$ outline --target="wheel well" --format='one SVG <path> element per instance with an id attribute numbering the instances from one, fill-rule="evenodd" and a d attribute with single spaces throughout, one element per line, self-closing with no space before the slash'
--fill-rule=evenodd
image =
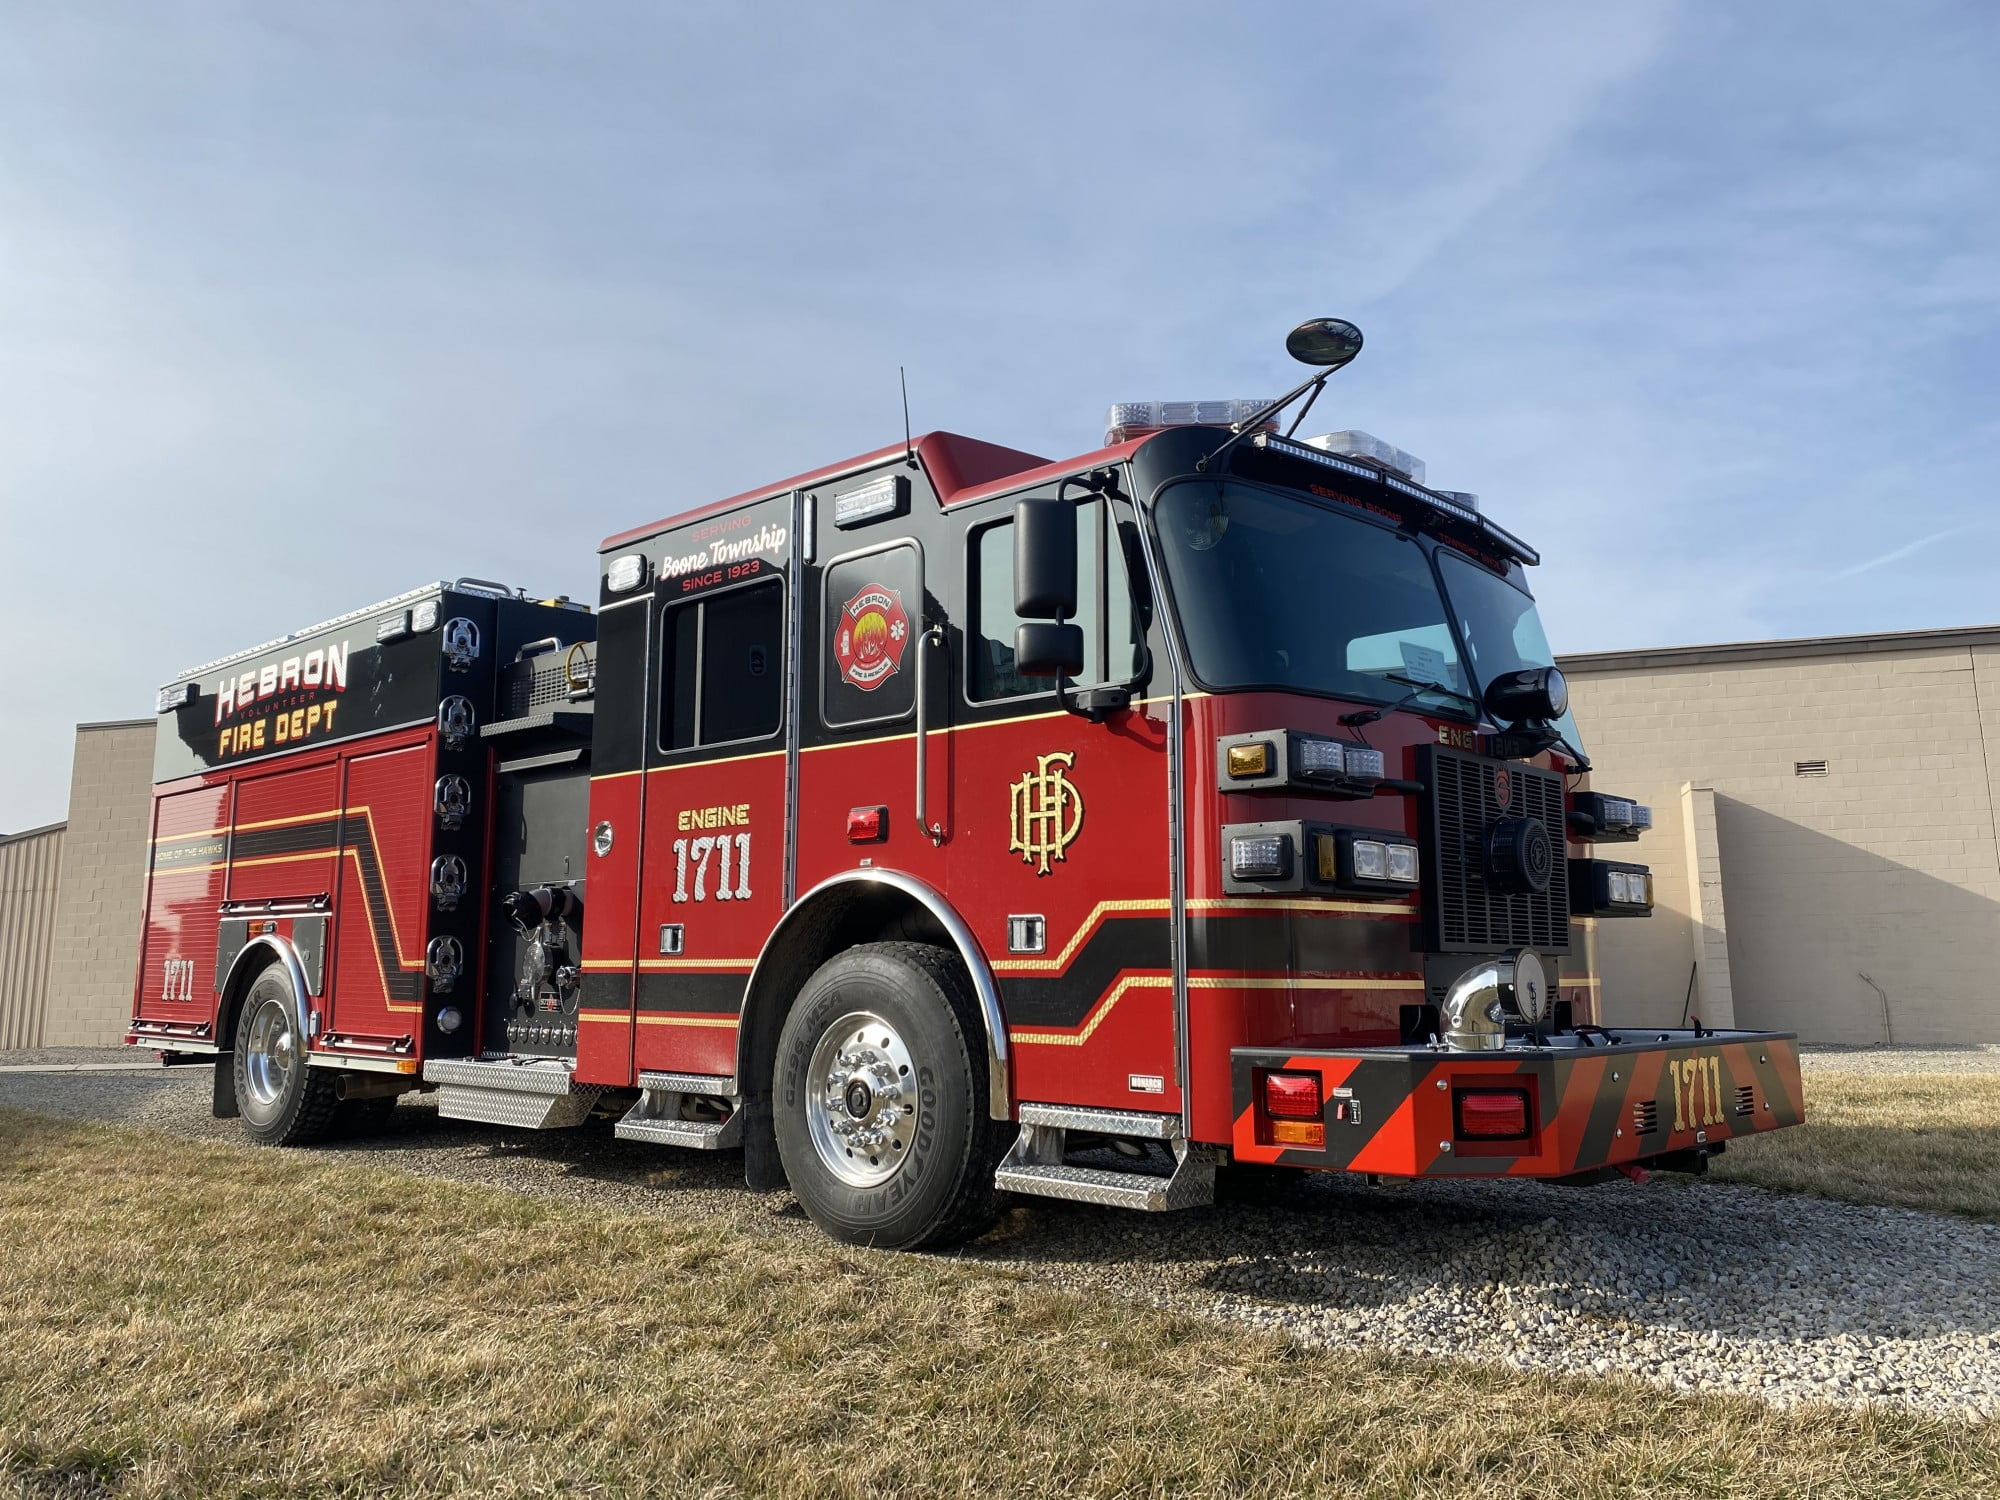
<path id="1" fill-rule="evenodd" d="M 856 880 L 830 887 L 813 896 L 810 906 L 789 916 L 758 963 L 745 1004 L 738 1044 L 738 1088 L 745 1098 L 764 1098 L 770 1091 L 779 1036 L 792 1004 L 812 974 L 831 957 L 853 946 L 882 941 L 914 941 L 940 947 L 961 963 L 959 952 L 943 923 L 922 901 L 894 886 Z"/>
<path id="2" fill-rule="evenodd" d="M 250 989 L 265 969 L 280 962 L 280 955 L 262 944 L 245 949 L 231 968 L 217 1012 L 216 1041 L 222 1053 L 232 1052 L 240 1011 Z"/>

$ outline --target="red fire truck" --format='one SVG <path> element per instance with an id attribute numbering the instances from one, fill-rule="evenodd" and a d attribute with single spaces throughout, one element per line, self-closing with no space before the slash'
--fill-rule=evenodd
<path id="1" fill-rule="evenodd" d="M 1651 1167 L 1698 1171 L 1730 1138 L 1803 1118 L 1790 1035 L 1606 1026 L 1591 960 L 1597 923 L 1650 914 L 1649 873 L 1604 853 L 1645 830 L 1646 808 L 1584 788 L 1588 765 L 1523 574 L 1538 556 L 1463 494 L 1427 486 L 1416 460 L 1362 433 L 1292 436 L 1327 376 L 1361 346 L 1352 325 L 1322 318 L 1288 342 L 1316 373 L 1279 401 L 1118 406 L 1103 449 L 1060 462 L 945 432 L 915 438 L 606 539 L 595 609 L 470 579 L 432 585 L 186 672 L 161 691 L 147 912 L 130 1042 L 183 1060 L 214 1058 L 215 1108 L 264 1144 L 303 1144 L 422 1088 L 443 1116 L 541 1130 L 612 1118 L 617 1137 L 700 1150 L 739 1148 L 751 1188 L 789 1187 L 826 1232 L 879 1246 L 941 1245 L 979 1231 L 1003 1191 L 1157 1210 L 1212 1201 L 1219 1171 L 1334 1170 L 1394 1177 L 1507 1176 L 1581 1182 Z"/>

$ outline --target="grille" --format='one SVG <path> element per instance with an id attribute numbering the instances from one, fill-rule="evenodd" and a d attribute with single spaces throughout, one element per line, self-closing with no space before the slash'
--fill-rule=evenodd
<path id="1" fill-rule="evenodd" d="M 565 649 L 542 654 L 510 666 L 505 670 L 503 686 L 503 719 L 519 718 L 545 707 L 568 704 L 571 700 L 569 686 L 564 674 L 564 661 L 569 652 Z M 587 642 L 575 663 L 575 674 L 587 680 L 594 678 L 595 647 Z"/>
<path id="2" fill-rule="evenodd" d="M 1736 1090 L 1735 1114 L 1739 1116 L 1747 1116 L 1754 1113 L 1754 1086 L 1739 1086 Z"/>
<path id="3" fill-rule="evenodd" d="M 1420 774 L 1427 785 L 1423 812 L 1428 864 L 1423 892 L 1427 948 L 1441 952 L 1487 952 L 1525 946 L 1550 954 L 1569 951 L 1569 905 L 1563 782 L 1555 773 L 1429 745 L 1419 752 Z M 1488 880 L 1486 846 L 1490 828 L 1501 817 L 1527 817 L 1540 823 L 1548 837 L 1553 866 L 1547 889 L 1541 893 L 1500 890 Z M 1498 793 L 1498 775 L 1505 772 L 1512 792 L 1504 809 Z"/>
<path id="4" fill-rule="evenodd" d="M 1655 1132 L 1658 1128 L 1658 1103 L 1654 1100 L 1643 1100 L 1634 1105 L 1632 1115 L 1635 1134 L 1643 1135 Z"/>

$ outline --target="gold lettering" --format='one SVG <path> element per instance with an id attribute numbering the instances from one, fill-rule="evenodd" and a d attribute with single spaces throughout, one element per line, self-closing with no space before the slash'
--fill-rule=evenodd
<path id="1" fill-rule="evenodd" d="M 319 705 L 312 705 L 305 711 L 307 715 L 306 722 L 306 734 L 311 734 L 313 730 L 317 728 L 321 720 L 322 710 Z"/>
<path id="2" fill-rule="evenodd" d="M 274 717 L 274 738 L 277 743 L 285 743 L 289 737 L 289 730 L 290 720 L 288 715 L 282 713 Z"/>
<path id="3" fill-rule="evenodd" d="M 266 740 L 265 732 L 267 720 L 261 718 L 253 725 L 252 740 L 252 748 L 264 748 Z"/>
<path id="4" fill-rule="evenodd" d="M 336 701 L 330 701 L 324 705 L 324 723 L 328 734 L 332 733 L 335 711 L 338 705 Z"/>
<path id="5" fill-rule="evenodd" d="M 305 737 L 305 709 L 297 709 L 291 713 L 291 738 L 296 739 L 301 739 Z"/>

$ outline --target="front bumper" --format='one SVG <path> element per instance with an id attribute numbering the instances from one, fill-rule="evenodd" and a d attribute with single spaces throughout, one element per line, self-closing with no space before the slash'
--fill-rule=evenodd
<path id="1" fill-rule="evenodd" d="M 1560 1178 L 1716 1146 L 1722 1141 L 1803 1122 L 1804 1109 L 1795 1035 L 1762 1032 L 1622 1029 L 1613 1032 L 1558 1036 L 1542 1047 L 1511 1040 L 1504 1050 L 1470 1053 L 1401 1046 L 1312 1051 L 1254 1048 L 1234 1049 L 1232 1154 L 1238 1161 L 1401 1176 L 1497 1176 Z M 1263 1076 L 1272 1071 L 1319 1074 L 1323 1144 L 1297 1144 L 1300 1133 L 1263 1112 Z M 1469 1089 L 1526 1091 L 1528 1131 L 1516 1139 L 1477 1138 L 1462 1133 L 1458 1095 Z"/>

